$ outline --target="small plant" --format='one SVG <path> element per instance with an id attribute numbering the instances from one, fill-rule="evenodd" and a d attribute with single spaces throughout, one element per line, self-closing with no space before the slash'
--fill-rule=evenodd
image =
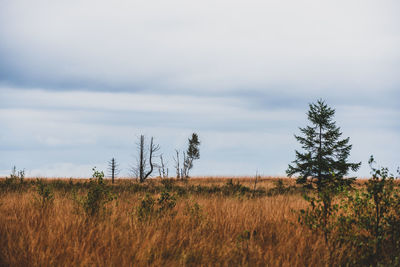
<path id="1" fill-rule="evenodd" d="M 148 194 L 142 199 L 139 205 L 136 210 L 137 215 L 139 220 L 142 221 L 150 220 L 154 217 L 160 216 L 172 211 L 172 210 L 176 205 L 176 198 L 167 191 L 163 191 L 158 199 L 156 200 Z M 175 213 L 170 213 L 171 215 L 175 215 Z"/>
<path id="2" fill-rule="evenodd" d="M 245 241 L 250 240 L 251 235 L 249 230 L 244 230 L 242 233 L 237 236 L 237 240 L 241 242 L 241 241 Z"/>
<path id="3" fill-rule="evenodd" d="M 146 194 L 145 198 L 141 200 L 140 204 L 137 208 L 137 215 L 139 220 L 142 221 L 151 218 L 154 213 L 154 209 L 155 201 L 149 194 Z"/>
<path id="4" fill-rule="evenodd" d="M 334 203 L 335 197 L 349 189 L 351 185 L 343 182 L 342 178 L 336 176 L 335 173 L 331 172 L 329 179 L 324 181 L 320 185 L 319 190 L 315 194 L 311 195 L 304 194 L 304 199 L 311 204 L 311 209 L 304 210 L 300 210 L 300 214 L 299 221 L 303 224 L 307 225 L 310 229 L 315 230 L 320 230 L 324 233 L 325 242 L 328 243 L 328 239 L 330 234 L 334 227 L 331 218 L 337 213 L 339 208 L 338 204 Z"/>
<path id="5" fill-rule="evenodd" d="M 233 179 L 229 179 L 227 183 L 222 187 L 222 191 L 224 195 L 236 195 L 241 196 L 247 193 L 251 192 L 251 190 L 250 188 L 243 185 L 238 181 L 235 183 L 234 184 Z"/>
<path id="6" fill-rule="evenodd" d="M 278 180 L 274 182 L 275 187 L 270 189 L 269 192 L 270 195 L 277 195 L 284 194 L 289 191 L 290 188 L 284 185 L 283 179 L 278 179 Z"/>
<path id="7" fill-rule="evenodd" d="M 305 195 L 303 196 L 306 201 L 310 203 L 311 208 L 303 209 L 300 210 L 299 222 L 307 226 L 312 230 L 318 231 L 322 231 L 326 243 L 328 243 L 329 236 L 335 225 L 331 222 L 331 218 L 337 213 L 338 209 L 338 205 L 336 204 L 332 205 L 333 198 L 334 194 L 326 189 L 324 191 L 317 192 L 315 196 L 311 196 Z"/>
<path id="8" fill-rule="evenodd" d="M 172 190 L 173 187 L 175 183 L 175 180 L 174 180 L 170 178 L 162 178 L 164 179 L 160 179 L 162 180 L 160 181 L 163 186 L 164 186 L 165 190 L 169 191 Z"/>
<path id="9" fill-rule="evenodd" d="M 194 204 L 186 203 L 186 204 L 184 212 L 185 214 L 190 216 L 190 217 L 193 221 L 198 222 L 203 218 L 203 211 L 200 205 L 196 202 L 192 203 Z"/>
<path id="10" fill-rule="evenodd" d="M 21 170 L 17 171 L 16 166 L 13 166 L 9 179 L 7 176 L 6 179 L 6 183 L 9 184 L 15 184 L 17 180 L 18 182 L 19 180 L 20 184 L 23 184 L 25 176 L 25 170 Z"/>
<path id="11" fill-rule="evenodd" d="M 84 209 L 89 216 L 97 215 L 101 210 L 105 211 L 105 204 L 111 201 L 115 198 L 111 193 L 107 186 L 104 182 L 104 173 L 96 170 L 96 168 L 93 168 L 93 174 L 92 178 L 89 183 L 89 190 L 86 197 L 83 202 Z"/>
<path id="12" fill-rule="evenodd" d="M 37 179 L 36 182 L 36 190 L 39 196 L 38 202 L 39 201 L 41 207 L 43 208 L 47 207 L 51 204 L 52 204 L 54 199 L 54 195 L 49 185 L 45 183 L 44 183 L 42 179 Z"/>
<path id="13" fill-rule="evenodd" d="M 158 203 L 159 207 L 158 212 L 159 214 L 167 212 L 173 209 L 176 205 L 176 200 L 175 196 L 166 191 L 163 191 L 158 199 Z"/>

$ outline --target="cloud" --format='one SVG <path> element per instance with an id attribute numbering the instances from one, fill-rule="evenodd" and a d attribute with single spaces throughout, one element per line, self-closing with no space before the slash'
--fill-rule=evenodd
<path id="1" fill-rule="evenodd" d="M 28 87 L 121 91 L 172 92 L 182 94 L 194 93 L 201 94 L 228 93 L 236 90 L 296 94 L 321 94 L 335 87 L 336 93 L 344 93 L 350 90 L 355 93 L 365 93 L 377 91 L 392 92 L 400 85 L 396 70 L 399 65 L 400 54 L 398 49 L 400 42 L 399 20 L 396 11 L 400 5 L 395 1 L 339 1 L 324 3 L 315 0 L 301 1 L 203 1 L 196 4 L 178 0 L 164 1 L 59 1 L 55 2 L 42 0 L 33 2 L 18 0 L 1 4 L 0 23 L 0 54 L 2 58 L 0 79 L 9 83 Z"/>

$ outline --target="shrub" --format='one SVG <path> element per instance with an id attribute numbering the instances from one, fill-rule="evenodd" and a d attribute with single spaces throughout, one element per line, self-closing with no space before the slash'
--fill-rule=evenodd
<path id="1" fill-rule="evenodd" d="M 338 218 L 337 222 L 338 228 L 338 242 L 348 244 L 353 254 L 357 256 L 354 258 L 358 264 L 371 264 L 375 266 L 379 264 L 390 265 L 396 265 L 400 264 L 399 259 L 396 255 L 400 255 L 400 192 L 394 181 L 394 176 L 390 174 L 387 168 L 382 168 L 378 169 L 373 167 L 374 160 L 372 156 L 369 161 L 372 171 L 372 177 L 367 183 L 366 189 L 357 191 L 352 194 L 350 192 L 342 202 L 341 208 L 343 212 Z"/>
<path id="2" fill-rule="evenodd" d="M 331 187 L 331 191 L 321 191 L 313 196 L 304 196 L 312 207 L 300 212 L 299 221 L 313 230 L 324 234 L 326 243 L 331 253 L 335 253 L 335 248 L 346 247 L 345 254 L 341 256 L 344 264 L 354 266 L 399 266 L 400 262 L 400 220 L 400 191 L 394 180 L 394 176 L 389 174 L 388 168 L 373 168 L 374 161 L 372 156 L 369 162 L 372 170 L 372 177 L 366 184 L 366 188 L 356 189 L 349 187 Z"/>
<path id="3" fill-rule="evenodd" d="M 39 203 L 42 208 L 48 207 L 49 205 L 53 203 L 54 197 L 54 195 L 49 185 L 45 183 L 44 183 L 42 179 L 37 179 L 36 182 L 36 190 L 39 196 L 39 198 L 37 199 Z"/>
<path id="4" fill-rule="evenodd" d="M 165 178 L 161 179 L 161 184 L 164 186 L 165 190 L 170 191 L 174 187 L 175 181 L 174 179 L 168 178 Z"/>
<path id="5" fill-rule="evenodd" d="M 232 179 L 229 179 L 227 183 L 222 187 L 222 191 L 224 195 L 235 195 L 235 194 L 240 196 L 245 194 L 251 192 L 251 190 L 250 188 L 240 184 L 240 183 L 238 180 L 235 184 Z"/>
<path id="6" fill-rule="evenodd" d="M 170 211 L 176 206 L 176 199 L 174 195 L 170 195 L 170 193 L 164 190 L 156 201 L 148 194 L 142 199 L 139 205 L 136 209 L 136 213 L 139 220 L 142 221 L 150 220 L 154 217 L 164 215 L 168 213 L 173 216 L 176 214 Z"/>
<path id="7" fill-rule="evenodd" d="M 146 194 L 145 198 L 141 200 L 141 201 L 138 207 L 137 208 L 137 215 L 139 220 L 146 220 L 150 218 L 151 218 L 154 213 L 154 209 L 155 201 L 149 194 Z"/>
<path id="8" fill-rule="evenodd" d="M 176 199 L 174 195 L 170 195 L 170 193 L 166 191 L 163 191 L 158 199 L 158 203 L 159 207 L 158 209 L 158 213 L 164 213 L 169 211 L 173 209 L 176 205 Z"/>
<path id="9" fill-rule="evenodd" d="M 107 186 L 104 181 L 104 173 L 96 170 L 96 168 L 93 168 L 94 173 L 89 183 L 89 189 L 86 197 L 83 203 L 84 208 L 87 214 L 91 216 L 98 214 L 101 210 L 105 211 L 105 204 L 111 201 L 115 198 L 111 193 L 109 188 Z"/>
<path id="10" fill-rule="evenodd" d="M 184 213 L 185 215 L 189 215 L 192 221 L 199 222 L 203 217 L 203 211 L 200 205 L 196 202 L 195 202 L 192 204 L 188 202 L 185 207 Z"/>

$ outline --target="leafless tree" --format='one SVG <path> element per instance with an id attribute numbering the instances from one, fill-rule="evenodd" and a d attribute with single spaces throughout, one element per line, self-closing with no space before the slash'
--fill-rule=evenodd
<path id="1" fill-rule="evenodd" d="M 138 142 L 137 146 L 139 157 L 138 157 L 136 166 L 133 169 L 134 174 L 138 177 L 140 182 L 142 183 L 143 182 L 150 176 L 154 169 L 155 165 L 152 158 L 156 157 L 155 153 L 160 149 L 159 145 L 155 144 L 154 143 L 154 139 L 152 136 L 151 138 L 149 147 L 146 149 L 145 139 L 145 135 L 141 135 Z"/>
<path id="2" fill-rule="evenodd" d="M 181 172 L 181 176 L 182 180 L 183 178 L 187 178 L 188 176 L 189 167 L 187 157 L 185 152 L 182 152 L 183 158 L 183 166 Z"/>
<path id="3" fill-rule="evenodd" d="M 113 185 L 114 183 L 114 179 L 119 173 L 119 171 L 118 167 L 120 165 L 116 162 L 115 158 L 112 158 L 108 163 L 109 166 L 108 167 L 109 176 L 111 177 L 112 181 Z"/>
<path id="4" fill-rule="evenodd" d="M 254 186 L 252 196 L 254 197 L 256 191 L 256 187 L 258 182 L 258 178 L 260 178 L 259 174 L 258 176 L 258 172 L 257 170 L 255 177 Z"/>
<path id="5" fill-rule="evenodd" d="M 165 167 L 166 163 L 165 165 L 162 154 L 158 157 L 160 157 L 160 165 L 158 166 L 159 174 L 160 178 L 168 178 L 168 168 Z"/>
<path id="6" fill-rule="evenodd" d="M 175 166 L 176 173 L 176 177 L 178 180 L 181 176 L 180 164 L 179 157 L 179 150 L 175 149 L 176 155 L 176 157 L 174 157 L 175 164 L 174 168 Z"/>

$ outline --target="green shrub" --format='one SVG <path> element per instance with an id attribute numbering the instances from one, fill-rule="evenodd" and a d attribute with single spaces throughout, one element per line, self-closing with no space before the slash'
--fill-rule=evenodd
<path id="1" fill-rule="evenodd" d="M 400 244 L 400 193 L 399 186 L 395 182 L 394 176 L 390 174 L 387 168 L 378 169 L 373 167 L 374 160 L 371 156 L 369 163 L 372 169 L 372 178 L 368 180 L 365 187 L 358 189 L 345 186 L 330 187 L 330 191 L 320 191 L 314 195 L 305 197 L 312 207 L 300 211 L 299 221 L 317 233 L 320 232 L 324 234 L 327 245 L 332 255 L 335 255 L 335 248 L 342 247 L 346 248 L 340 256 L 344 265 L 357 266 L 399 266 Z"/>
<path id="2" fill-rule="evenodd" d="M 140 203 L 136 209 L 136 213 L 139 220 L 142 221 L 150 220 L 154 217 L 156 217 L 167 214 L 174 216 L 177 213 L 171 212 L 176 205 L 176 200 L 175 196 L 164 190 L 156 202 L 153 197 L 148 194 L 142 199 Z"/>
<path id="3" fill-rule="evenodd" d="M 175 196 L 166 191 L 163 191 L 158 199 L 158 204 L 159 208 L 158 209 L 158 213 L 164 213 L 169 211 L 173 209 L 176 205 L 176 200 Z"/>
<path id="4" fill-rule="evenodd" d="M 170 191 L 174 187 L 175 181 L 174 179 L 168 178 L 165 178 L 161 179 L 161 184 L 164 186 L 165 190 Z"/>
<path id="5" fill-rule="evenodd" d="M 367 183 L 366 189 L 347 194 L 340 207 L 343 212 L 337 217 L 337 242 L 348 245 L 355 256 L 355 263 L 363 265 L 366 264 L 371 264 L 375 266 L 379 264 L 388 265 L 394 265 L 399 264 L 399 258 L 395 256 L 400 254 L 400 191 L 394 180 L 394 176 L 390 174 L 387 168 L 383 168 L 377 169 L 372 166 L 374 162 L 372 155 L 369 162 L 372 170 L 372 177 Z"/>
<path id="6" fill-rule="evenodd" d="M 141 201 L 138 207 L 137 208 L 137 213 L 138 219 L 142 221 L 150 218 L 153 216 L 155 212 L 154 213 L 155 200 L 148 194 L 146 194 L 145 198 L 141 200 Z"/>
<path id="7" fill-rule="evenodd" d="M 8 191 L 16 191 L 20 192 L 25 189 L 25 191 L 28 187 L 24 180 L 25 176 L 25 170 L 21 170 L 17 171 L 16 167 L 14 166 L 10 175 L 10 177 L 6 177 L 4 181 L 5 182 L 0 183 L 1 190 Z"/>
<path id="8" fill-rule="evenodd" d="M 198 222 L 203 218 L 203 211 L 200 205 L 196 202 L 195 202 L 192 204 L 188 202 L 187 202 L 185 207 L 184 214 L 189 215 L 192 220 Z"/>
<path id="9" fill-rule="evenodd" d="M 44 183 L 42 179 L 37 179 L 36 182 L 36 190 L 39 196 L 39 198 L 37 199 L 41 207 L 43 208 L 47 207 L 52 204 L 54 199 L 54 195 L 51 188 L 50 187 L 47 183 Z"/>
<path id="10" fill-rule="evenodd" d="M 104 173 L 96 170 L 96 168 L 92 168 L 94 172 L 92 177 L 89 182 L 89 187 L 87 195 L 83 202 L 84 209 L 87 214 L 91 216 L 99 214 L 99 212 L 105 210 L 105 204 L 111 201 L 115 198 L 111 193 L 109 187 L 105 184 L 104 179 Z"/>
<path id="11" fill-rule="evenodd" d="M 237 195 L 241 196 L 247 193 L 251 193 L 251 189 L 250 188 L 240 184 L 240 183 L 238 180 L 235 184 L 232 179 L 228 179 L 230 180 L 222 187 L 222 191 L 224 195 Z"/>

